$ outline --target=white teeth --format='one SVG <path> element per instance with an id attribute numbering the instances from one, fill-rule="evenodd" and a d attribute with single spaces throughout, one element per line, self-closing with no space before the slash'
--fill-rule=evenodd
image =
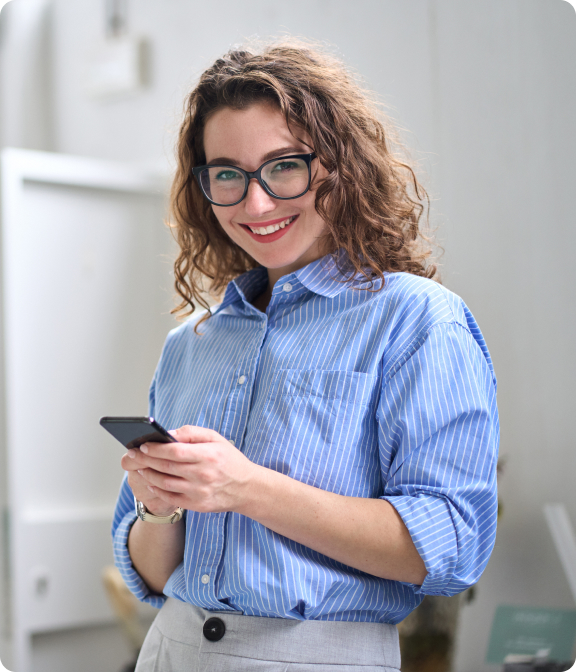
<path id="1" fill-rule="evenodd" d="M 252 232 L 258 235 L 262 235 L 263 236 L 268 235 L 286 226 L 292 222 L 295 218 L 295 216 L 287 219 L 275 225 L 270 225 L 266 227 L 262 227 L 256 228 L 249 227 Z"/>

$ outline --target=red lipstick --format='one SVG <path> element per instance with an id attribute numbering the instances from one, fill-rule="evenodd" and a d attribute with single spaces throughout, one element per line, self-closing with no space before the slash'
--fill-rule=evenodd
<path id="1" fill-rule="evenodd" d="M 269 234 L 257 234 L 252 231 L 251 228 L 257 229 L 262 228 L 280 223 L 290 218 L 286 217 L 265 222 L 249 224 L 239 224 L 248 234 L 252 238 L 258 242 L 263 243 L 269 243 L 274 242 L 285 235 L 293 226 L 300 215 L 294 215 L 291 222 L 283 228 L 281 228 L 274 232 Z"/>

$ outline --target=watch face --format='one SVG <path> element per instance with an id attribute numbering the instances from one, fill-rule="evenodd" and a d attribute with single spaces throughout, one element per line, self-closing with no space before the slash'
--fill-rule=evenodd
<path id="1" fill-rule="evenodd" d="M 137 500 L 136 505 L 136 512 L 139 517 L 144 521 L 144 517 L 147 512 L 145 505 L 141 502 Z"/>

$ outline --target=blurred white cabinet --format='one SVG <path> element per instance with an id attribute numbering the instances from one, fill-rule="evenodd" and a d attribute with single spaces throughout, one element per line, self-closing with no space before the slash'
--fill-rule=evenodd
<path id="1" fill-rule="evenodd" d="M 147 413 L 147 390 L 167 331 L 177 324 L 169 312 L 173 304 L 172 262 L 174 251 L 171 235 L 165 226 L 167 175 L 140 167 L 82 158 L 8 148 L 1 155 L 2 275 L 2 325 L 10 527 L 11 608 L 15 671 L 29 672 L 32 633 L 104 622 L 113 619 L 102 589 L 101 568 L 112 561 L 110 530 L 112 511 L 122 474 L 119 462 L 121 447 L 97 424 L 101 415 L 143 415 Z"/>

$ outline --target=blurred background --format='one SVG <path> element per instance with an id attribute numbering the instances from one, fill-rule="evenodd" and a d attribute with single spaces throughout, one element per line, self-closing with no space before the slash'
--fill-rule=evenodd
<path id="1" fill-rule="evenodd" d="M 116 672 L 133 657 L 130 645 L 105 594 L 100 572 L 111 561 L 109 523 L 121 477 L 120 451 L 97 425 L 99 415 L 146 414 L 148 387 L 166 332 L 175 325 L 170 271 L 171 241 L 163 223 L 175 139 L 184 97 L 204 68 L 231 46 L 247 39 L 290 35 L 319 40 L 355 70 L 388 107 L 432 197 L 431 219 L 442 247 L 443 284 L 463 297 L 483 330 L 498 375 L 501 428 L 500 520 L 495 550 L 480 583 L 437 626 L 452 620 L 452 669 L 458 672 L 491 672 L 502 668 L 504 654 L 539 654 L 574 660 L 576 578 L 570 576 L 570 525 L 576 525 L 576 403 L 575 223 L 576 15 L 565 0 L 292 0 L 280 4 L 266 0 L 203 2 L 196 0 L 11 0 L 0 12 L 0 145 L 2 152 L 2 331 L 0 487 L 3 516 L 0 555 L 0 660 L 19 672 Z M 490 634 L 506 632 L 513 619 L 563 624 L 560 643 L 520 630 L 524 650 L 507 649 Z M 555 545 L 543 507 L 558 502 Z M 154 614 L 137 612 L 144 628 Z M 420 669 L 448 669 L 446 662 Z"/>

